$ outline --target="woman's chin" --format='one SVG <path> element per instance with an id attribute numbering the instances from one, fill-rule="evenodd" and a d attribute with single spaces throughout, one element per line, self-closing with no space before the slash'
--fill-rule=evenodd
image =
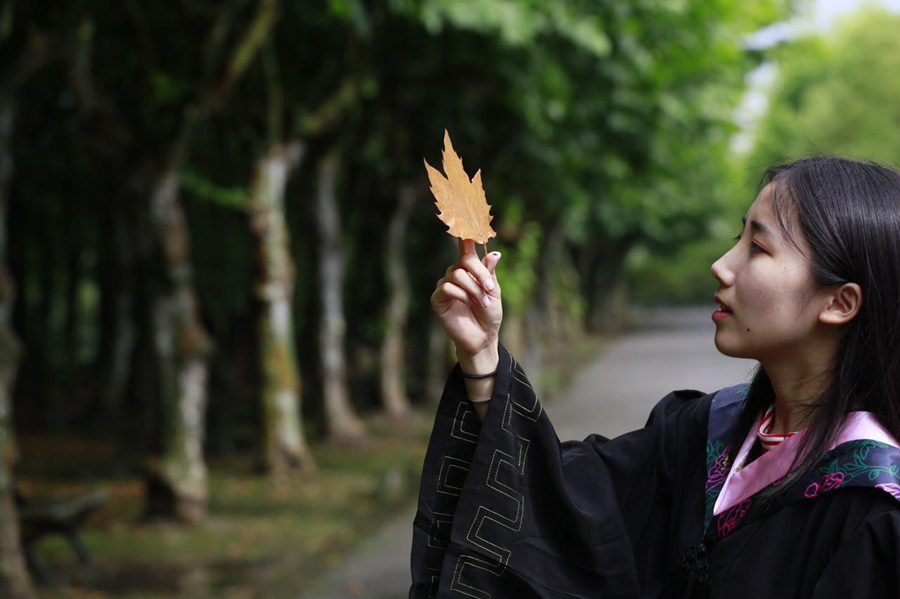
<path id="1" fill-rule="evenodd" d="M 714 340 L 715 345 L 718 351 L 722 354 L 729 357 L 747 359 L 754 359 L 753 355 L 750 355 L 746 348 L 737 343 L 731 342 L 726 334 L 722 334 L 717 331 Z"/>

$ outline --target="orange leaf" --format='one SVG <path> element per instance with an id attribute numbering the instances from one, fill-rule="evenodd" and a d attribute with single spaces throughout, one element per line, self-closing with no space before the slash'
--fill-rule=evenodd
<path id="1" fill-rule="evenodd" d="M 439 212 L 438 216 L 449 228 L 447 232 L 462 239 L 472 239 L 481 244 L 486 244 L 488 240 L 497 234 L 489 225 L 493 218 L 482 187 L 480 169 L 470 181 L 463 167 L 462 159 L 455 153 L 448 133 L 445 129 L 443 160 L 443 168 L 446 173 L 446 177 L 424 161 Z"/>

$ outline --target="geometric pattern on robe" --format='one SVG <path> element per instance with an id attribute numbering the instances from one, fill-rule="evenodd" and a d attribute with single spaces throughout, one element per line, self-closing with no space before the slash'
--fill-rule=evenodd
<path id="1" fill-rule="evenodd" d="M 774 505 L 758 508 L 751 502 L 744 511 L 712 517 L 708 491 L 719 481 L 713 451 L 727 437 L 741 410 L 735 387 L 716 394 L 677 390 L 658 401 L 643 428 L 612 439 L 595 434 L 581 441 L 560 442 L 522 368 L 501 344 L 498 371 L 484 422 L 480 422 L 471 407 L 458 363 L 452 370 L 443 391 L 423 467 L 418 506 L 413 528 L 410 599 L 430 598 L 719 597 L 737 598 L 784 597 L 900 597 L 900 486 L 895 497 L 890 487 L 900 465 L 900 452 L 896 448 L 845 444 L 824 455 L 818 470 L 851 465 L 863 452 L 879 474 L 871 481 L 868 474 L 811 494 L 809 480 L 800 481 Z"/>

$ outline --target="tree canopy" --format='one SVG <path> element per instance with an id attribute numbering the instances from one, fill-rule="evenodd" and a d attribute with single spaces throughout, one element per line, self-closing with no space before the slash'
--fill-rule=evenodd
<path id="1" fill-rule="evenodd" d="M 805 38 L 778 49 L 775 56 L 779 73 L 770 95 L 769 108 L 756 133 L 756 144 L 748 160 L 749 165 L 770 164 L 812 154 L 833 154 L 896 165 L 900 159 L 900 107 L 896 100 L 900 85 L 895 75 L 900 67 L 900 38 L 896 34 L 900 21 L 900 15 L 872 8 L 859 12 L 837 26 L 833 36 Z"/>

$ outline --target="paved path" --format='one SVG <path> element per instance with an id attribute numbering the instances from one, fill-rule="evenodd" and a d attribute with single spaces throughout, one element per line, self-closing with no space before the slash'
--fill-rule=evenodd
<path id="1" fill-rule="evenodd" d="M 717 352 L 712 342 L 714 327 L 710 319 L 711 308 L 658 310 L 641 314 L 641 328 L 616 339 L 609 347 L 575 377 L 566 396 L 544 407 L 561 440 L 581 439 L 596 431 L 611 437 L 642 427 L 655 402 L 671 390 L 691 388 L 709 391 L 747 380 L 755 363 L 723 357 Z M 356 550 L 341 567 L 326 574 L 314 589 L 302 596 L 311 599 L 363 598 L 368 599 L 398 599 L 407 597 L 410 582 L 409 559 L 414 509 L 390 523 Z"/>

